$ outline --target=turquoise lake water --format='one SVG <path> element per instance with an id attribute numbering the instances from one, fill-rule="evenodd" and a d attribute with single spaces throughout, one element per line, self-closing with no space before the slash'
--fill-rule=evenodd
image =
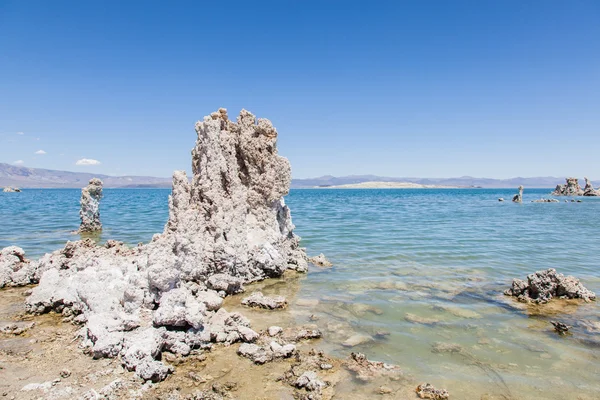
<path id="1" fill-rule="evenodd" d="M 309 255 L 324 253 L 335 265 L 329 269 L 312 268 L 289 293 L 297 321 L 315 323 L 326 333 L 322 346 L 342 358 L 356 349 L 372 358 L 400 365 L 406 374 L 448 389 L 454 399 L 600 399 L 600 322 L 599 301 L 587 304 L 562 302 L 544 307 L 528 307 L 502 295 L 514 277 L 524 278 L 529 272 L 552 267 L 563 273 L 577 276 L 590 289 L 600 294 L 600 199 L 582 198 L 582 203 L 530 203 L 534 198 L 547 197 L 550 189 L 526 189 L 523 204 L 510 203 L 514 189 L 452 189 L 353 190 L 319 189 L 293 191 L 286 197 L 296 229 Z M 31 259 L 63 246 L 66 241 L 78 239 L 72 232 L 78 228 L 79 190 L 30 190 L 19 193 L 0 193 L 0 247 L 19 245 Z M 155 189 L 106 189 L 100 212 L 104 228 L 100 240 L 115 239 L 131 244 L 149 241 L 154 233 L 161 232 L 168 216 L 167 200 L 170 190 Z M 548 321 L 559 320 L 574 326 L 570 335 L 558 336 Z M 356 334 L 368 341 L 351 349 L 341 344 Z M 449 345 L 461 351 L 445 352 L 442 347 Z M 385 330 L 389 335 L 375 335 Z M 498 202 L 500 196 L 508 201 Z"/>

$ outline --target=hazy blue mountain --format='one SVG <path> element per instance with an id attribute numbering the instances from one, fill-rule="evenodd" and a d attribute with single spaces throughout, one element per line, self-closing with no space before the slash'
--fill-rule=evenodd
<path id="1" fill-rule="evenodd" d="M 14 186 L 22 188 L 81 188 L 87 185 L 88 181 L 94 177 L 100 178 L 103 182 L 105 187 L 135 188 L 148 187 L 156 188 L 159 187 L 171 188 L 171 178 L 162 178 L 142 176 L 124 176 L 118 177 L 99 174 L 51 170 L 18 166 L 2 163 L 0 163 L 0 187 L 9 186 Z"/>
<path id="2" fill-rule="evenodd" d="M 14 186 L 22 188 L 80 188 L 86 186 L 91 177 L 97 177 L 103 180 L 105 188 L 171 188 L 171 178 L 164 178 L 144 176 L 111 176 L 98 174 L 30 168 L 8 164 L 0 163 L 0 187 L 9 186 Z M 522 184 L 527 188 L 554 188 L 557 184 L 564 183 L 564 177 L 538 177 L 526 178 L 520 177 L 505 179 L 478 178 L 467 176 L 451 178 L 388 177 L 372 175 L 356 175 L 337 177 L 327 175 L 322 177 L 303 179 L 292 179 L 292 188 L 301 188 L 322 187 L 369 182 L 410 182 L 422 184 L 467 187 L 498 188 L 515 188 Z M 595 187 L 600 186 L 600 181 L 593 182 Z M 580 185 L 584 186 L 583 177 L 580 177 Z"/>

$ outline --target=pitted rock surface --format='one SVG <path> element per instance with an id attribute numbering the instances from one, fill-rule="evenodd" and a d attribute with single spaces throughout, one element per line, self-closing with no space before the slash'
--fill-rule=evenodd
<path id="1" fill-rule="evenodd" d="M 25 257 L 25 253 L 22 248 L 15 246 L 10 246 L 0 250 L 0 288 L 7 286 L 22 286 L 38 282 L 38 278 L 36 275 L 37 263 L 29 260 Z"/>
<path id="2" fill-rule="evenodd" d="M 82 189 L 80 204 L 80 216 L 81 222 L 79 232 L 94 232 L 102 230 L 102 225 L 100 219 L 99 203 L 103 195 L 103 184 L 101 180 L 97 178 L 92 178 L 89 182 L 88 186 Z"/>
<path id="3" fill-rule="evenodd" d="M 505 295 L 518 297 L 519 301 L 539 303 L 546 303 L 554 298 L 582 299 L 586 301 L 595 300 L 597 295 L 583 286 L 577 278 L 557 273 L 555 269 L 551 268 L 550 269 L 536 272 L 527 276 L 527 281 L 516 279 L 513 280 L 512 287 L 504 292 Z"/>
<path id="4" fill-rule="evenodd" d="M 586 177 L 584 179 L 586 184 L 583 192 L 583 196 L 600 196 L 600 189 L 596 190 L 595 190 L 591 181 Z"/>
<path id="5" fill-rule="evenodd" d="M 449 399 L 449 393 L 444 389 L 437 389 L 432 385 L 428 383 L 422 383 L 417 387 L 416 392 L 420 399 L 443 400 Z"/>
<path id="6" fill-rule="evenodd" d="M 119 242 L 111 241 L 99 247 L 89 239 L 67 243 L 64 248 L 43 256 L 35 266 L 35 275 L 41 275 L 40 283 L 25 303 L 30 313 L 59 312 L 66 318 L 83 325 L 80 333 L 84 345 L 94 357 L 120 357 L 125 367 L 146 380 L 160 381 L 173 370 L 160 359 L 163 351 L 184 355 L 209 347 L 214 343 L 255 342 L 259 336 L 250 326 L 250 322 L 239 313 L 230 313 L 222 308 L 222 296 L 243 292 L 243 284 L 281 275 L 290 268 L 304 273 L 307 269 L 306 255 L 294 233 L 289 209 L 283 201 L 291 182 L 291 170 L 288 160 L 278 155 L 276 146 L 277 132 L 269 120 L 256 118 L 244 109 L 235 122 L 229 120 L 225 108 L 196 123 L 197 141 L 192 153 L 193 176 L 190 183 L 184 171 L 174 172 L 172 194 L 169 199 L 169 218 L 163 233 L 155 235 L 150 243 L 130 248 Z M 2 253 L 2 261 L 14 271 L 24 262 L 14 249 Z M 287 355 L 290 348 L 283 348 L 268 349 L 273 353 Z"/>
<path id="7" fill-rule="evenodd" d="M 282 296 L 276 296 L 270 297 L 266 296 L 261 292 L 254 292 L 249 296 L 245 298 L 241 301 L 242 304 L 251 307 L 269 309 L 281 309 L 286 308 L 288 304 L 286 299 Z"/>
<path id="8" fill-rule="evenodd" d="M 557 185 L 552 195 L 559 196 L 580 196 L 584 195 L 584 190 L 581 189 L 578 179 L 573 177 L 568 177 L 570 178 L 566 178 L 566 184 Z"/>

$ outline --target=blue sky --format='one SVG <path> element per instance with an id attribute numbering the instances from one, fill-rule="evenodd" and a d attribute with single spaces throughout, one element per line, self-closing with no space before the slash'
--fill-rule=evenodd
<path id="1" fill-rule="evenodd" d="M 373 174 L 392 176 L 446 177 L 466 175 L 492 177 L 566 175 L 600 177 L 600 2 L 596 1 L 262 1 L 176 2 L 138 1 L 0 1 L 0 163 L 22 161 L 24 166 L 114 174 L 170 176 L 174 169 L 190 169 L 190 151 L 195 141 L 194 122 L 222 106 L 234 117 L 243 108 L 272 120 L 279 132 L 279 151 L 292 162 L 294 178 L 328 175 Z M 99 165 L 75 165 L 80 159 L 99 160 Z"/>

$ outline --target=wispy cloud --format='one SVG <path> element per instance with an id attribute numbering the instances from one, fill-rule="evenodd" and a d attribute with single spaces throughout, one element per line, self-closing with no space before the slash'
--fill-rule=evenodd
<path id="1" fill-rule="evenodd" d="M 24 135 L 24 132 L 17 132 L 17 135 Z"/>
<path id="2" fill-rule="evenodd" d="M 43 150 L 39 150 L 35 152 L 35 154 L 42 155 L 48 154 Z"/>
<path id="3" fill-rule="evenodd" d="M 82 158 L 75 163 L 75 165 L 88 166 L 93 165 L 97 165 L 101 164 L 101 162 L 97 160 L 93 159 Z"/>
<path id="4" fill-rule="evenodd" d="M 24 161 L 23 160 L 17 160 L 12 163 L 16 165 L 20 165 L 24 164 Z"/>

